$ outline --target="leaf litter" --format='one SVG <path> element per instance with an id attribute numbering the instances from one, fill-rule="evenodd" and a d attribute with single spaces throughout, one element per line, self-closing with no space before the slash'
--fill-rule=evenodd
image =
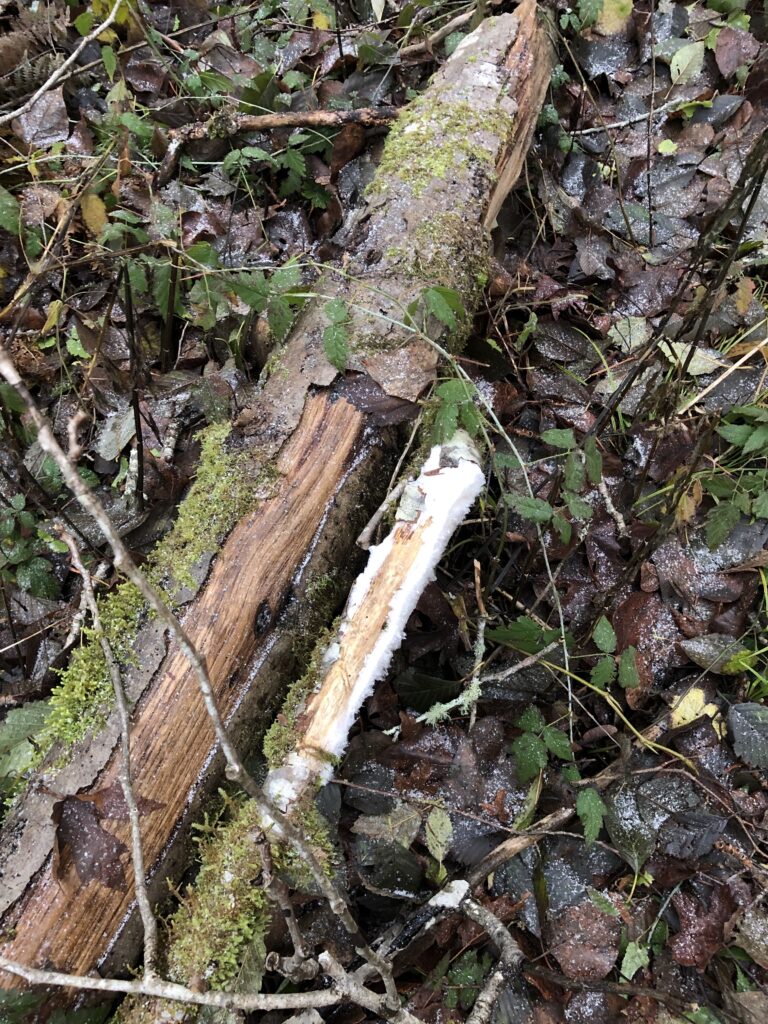
<path id="1" fill-rule="evenodd" d="M 748 1020 L 766 982 L 765 821 L 766 716 L 765 543 L 768 536 L 768 465 L 765 458 L 765 198 L 758 196 L 739 235 L 739 203 L 728 206 L 750 150 L 766 133 L 764 25 L 745 5 L 664 3 L 653 12 L 607 0 L 558 11 L 560 62 L 539 125 L 527 180 L 501 211 L 495 237 L 497 291 L 477 321 L 466 364 L 475 392 L 443 382 L 425 408 L 440 422 L 479 422 L 488 400 L 497 421 L 485 423 L 495 449 L 486 497 L 414 613 L 393 671 L 369 701 L 334 788 L 335 829 L 356 910 L 369 934 L 414 909 L 449 878 L 480 870 L 476 895 L 511 926 L 528 962 L 557 968 L 557 981 L 526 974 L 500 996 L 495 1019 L 694 1021 Z M 170 161 L 171 135 L 234 100 L 244 112 L 325 109 L 402 102 L 441 49 L 401 61 L 395 44 L 415 12 L 402 5 L 395 35 L 351 25 L 340 55 L 336 34 L 310 25 L 284 29 L 230 15 L 193 29 L 179 3 L 145 9 L 154 33 L 184 32 L 185 48 L 158 56 L 139 39 L 126 55 L 117 36 L 92 63 L 11 123 L 2 143 L 16 155 L 0 180 L 0 294 L 4 305 L 28 288 L 23 315 L 0 331 L 64 441 L 69 409 L 86 408 L 80 469 L 112 502 L 134 551 L 148 550 L 193 474 L 197 429 L 246 407 L 323 261 L 338 257 L 352 235 L 354 214 L 376 158 L 377 138 L 356 126 L 187 139 Z M 14 395 L 1 391 L 3 426 L 2 525 L 3 585 L 11 596 L 3 626 L 3 794 L 29 764 L 79 592 L 62 554 L 50 546 L 47 523 L 67 507 L 53 469 L 34 457 Z M 493 962 L 479 929 L 449 917 L 432 944 L 402 959 L 397 984 L 424 1021 L 466 1018 Z M 59 876 L 125 886 L 125 850 L 103 825 L 111 802 L 69 798 L 55 806 Z M 49 49 L 72 33 L 64 19 L 44 25 L 10 5 L 0 71 L 22 96 L 50 74 Z M 489 615 L 474 727 L 461 713 L 432 726 L 421 716 L 458 697 L 471 675 L 479 619 Z M 369 383 L 348 375 L 351 400 L 380 406 L 382 424 L 413 418 L 415 405 L 368 396 Z M 59 224 L 71 252 L 39 280 L 32 265 Z M 517 832 L 535 841 L 483 876 L 485 858 Z M 132 513 L 129 489 L 138 447 L 144 464 L 146 509 Z M 574 810 L 566 834 L 539 835 L 536 823 L 558 807 Z M 296 914 L 309 935 L 324 932 L 299 892 Z M 655 727 L 663 749 L 637 737 Z M 528 492 L 511 444 L 526 463 Z M 138 430 L 130 398 L 138 388 Z"/>

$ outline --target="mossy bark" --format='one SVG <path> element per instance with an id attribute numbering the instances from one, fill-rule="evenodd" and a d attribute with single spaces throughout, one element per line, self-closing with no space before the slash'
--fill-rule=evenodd
<path id="1" fill-rule="evenodd" d="M 443 325 L 417 310 L 425 287 L 438 284 L 456 291 L 469 317 L 476 307 L 487 272 L 487 215 L 499 196 L 499 168 L 506 166 L 510 150 L 524 152 L 544 89 L 550 70 L 548 45 L 535 24 L 535 3 L 525 0 L 516 14 L 489 20 L 452 56 L 413 111 L 404 114 L 385 152 L 383 166 L 358 223 L 353 250 L 344 271 L 328 272 L 320 288 L 321 298 L 307 306 L 280 355 L 279 365 L 222 449 L 222 459 L 243 458 L 231 487 L 233 512 L 241 517 L 218 553 L 206 581 L 185 611 L 185 628 L 206 659 L 215 694 L 236 741 L 244 751 L 257 742 L 272 700 L 303 660 L 293 650 L 297 637 L 327 625 L 312 615 L 303 599 L 309 571 L 321 576 L 349 564 L 355 530 L 379 504 L 387 477 L 381 462 L 389 446 L 373 414 L 346 401 L 322 343 L 327 298 L 342 297 L 350 309 L 349 335 L 355 340 L 349 368 L 367 374 L 390 394 L 415 399 L 435 376 L 436 358 L 428 339 L 445 341 Z M 64 893 L 46 857 L 52 846 L 51 795 L 34 786 L 3 836 L 5 903 L 3 954 L 15 960 L 80 973 L 125 971 L 135 960 L 142 939 L 132 899 L 131 865 L 125 862 L 126 889 L 110 890 L 94 879 Z M 158 806 L 141 820 L 151 893 L 156 900 L 166 894 L 166 877 L 177 877 L 186 849 L 181 839 L 221 766 L 194 675 L 180 652 L 161 635 L 151 638 L 158 652 L 157 667 L 141 666 L 145 677 L 137 693 L 130 664 L 125 664 L 126 684 L 136 704 L 131 743 L 136 792 Z M 117 774 L 114 733 L 76 747 L 78 764 L 64 766 L 54 779 L 57 796 L 112 784 Z M 422 130 L 440 147 L 429 166 L 418 164 L 409 176 L 402 157 Z M 267 481 L 267 495 L 245 515 L 237 497 L 241 467 L 251 481 Z M 197 552 L 197 572 L 172 555 L 175 584 L 203 578 L 208 561 Z M 129 845 L 128 823 L 117 821 L 109 825 Z M 190 519 L 188 543 L 194 547 L 201 524 Z M 404 322 L 407 308 L 423 329 L 416 332 Z M 509 97 L 520 91 L 526 96 L 525 110 Z M 203 505 L 203 536 L 211 537 Z"/>

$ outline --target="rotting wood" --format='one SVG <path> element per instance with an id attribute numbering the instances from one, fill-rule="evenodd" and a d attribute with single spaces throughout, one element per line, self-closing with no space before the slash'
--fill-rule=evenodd
<path id="1" fill-rule="evenodd" d="M 322 280 L 323 298 L 306 307 L 256 405 L 243 411 L 239 425 L 257 463 L 275 461 L 284 477 L 275 495 L 239 524 L 223 546 L 207 582 L 185 616 L 185 626 L 208 661 L 211 677 L 225 714 L 232 714 L 243 699 L 242 673 L 249 659 L 267 651 L 276 631 L 258 618 L 273 620 L 311 546 L 326 510 L 339 494 L 373 417 L 326 390 L 311 396 L 313 387 L 329 389 L 339 374 L 322 353 L 323 303 L 333 295 L 349 303 L 354 346 L 349 368 L 368 374 L 390 394 L 414 400 L 434 378 L 436 357 L 426 338 L 403 326 L 403 314 L 427 286 L 437 284 L 455 289 L 470 315 L 478 303 L 488 265 L 486 214 L 514 182 L 504 168 L 521 164 L 551 72 L 551 52 L 545 31 L 536 23 L 534 0 L 525 0 L 515 13 L 484 22 L 443 67 L 423 97 L 401 118 L 385 148 L 382 167 L 352 236 L 355 248 L 343 274 L 328 271 Z M 214 753 L 211 731 L 187 663 L 172 648 L 135 712 L 131 746 L 136 793 L 162 806 L 143 818 L 145 853 L 156 898 L 162 894 L 165 876 L 172 873 L 172 841 Z M 94 969 L 119 970 L 135 956 L 140 940 L 132 907 L 129 865 L 127 892 L 107 888 L 95 881 L 64 892 L 38 850 L 24 891 L 3 917 L 4 955 L 27 963 L 84 973 Z M 264 702 L 268 697 L 260 670 L 251 673 L 247 701 Z M 24 803 L 14 818 L 17 858 L 24 856 Z M 429 161 L 406 168 L 402 157 L 413 150 L 432 153 Z M 92 788 L 107 786 L 115 777 L 114 756 Z M 439 339 L 442 325 L 425 318 L 423 334 Z M 126 823 L 114 822 L 114 833 L 126 842 Z M 525 115 L 518 115 L 516 94 L 524 95 Z M 376 507 L 381 494 L 368 496 L 369 513 Z"/>

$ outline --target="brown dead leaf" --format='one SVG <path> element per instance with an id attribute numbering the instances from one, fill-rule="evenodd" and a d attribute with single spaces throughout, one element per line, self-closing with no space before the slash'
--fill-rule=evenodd
<path id="1" fill-rule="evenodd" d="M 342 168 L 361 152 L 365 144 L 366 134 L 365 130 L 361 125 L 353 124 L 346 124 L 334 138 L 331 160 L 330 181 L 335 182 L 339 172 Z"/>
<path id="2" fill-rule="evenodd" d="M 677 963 L 703 970 L 724 944 L 724 927 L 736 908 L 734 900 L 724 885 L 714 887 L 708 908 L 689 893 L 679 892 L 672 897 L 672 902 L 680 920 L 680 926 L 676 934 L 670 937 L 668 945 Z"/>
<path id="3" fill-rule="evenodd" d="M 69 120 L 63 96 L 63 85 L 44 93 L 34 104 L 33 107 L 12 122 L 12 129 L 15 135 L 30 148 L 41 149 L 66 140 L 69 134 Z"/>
<path id="4" fill-rule="evenodd" d="M 718 34 L 715 49 L 715 60 L 722 75 L 726 78 L 730 78 L 738 68 L 755 58 L 760 50 L 760 45 L 751 33 L 726 26 Z"/>
<path id="5" fill-rule="evenodd" d="M 67 797 L 53 805 L 52 818 L 56 827 L 53 855 L 53 874 L 66 891 L 74 891 L 77 880 L 83 885 L 96 880 L 106 887 L 120 891 L 126 891 L 126 881 L 121 857 L 128 852 L 126 845 L 116 837 L 102 828 L 98 809 L 92 801 Z"/>
<path id="6" fill-rule="evenodd" d="M 576 905 L 569 907 L 552 922 L 551 950 L 566 977 L 576 979 L 602 979 L 611 971 L 618 957 L 621 932 L 620 919 L 604 913 L 588 898 Z"/>

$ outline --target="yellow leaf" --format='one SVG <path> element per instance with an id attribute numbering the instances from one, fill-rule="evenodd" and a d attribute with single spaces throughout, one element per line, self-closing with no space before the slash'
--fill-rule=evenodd
<path id="1" fill-rule="evenodd" d="M 331 29 L 331 22 L 329 17 L 319 11 L 314 11 L 312 14 L 312 23 L 315 28 L 322 31 L 326 31 Z"/>
<path id="2" fill-rule="evenodd" d="M 86 193 L 81 200 L 81 212 L 83 221 L 90 235 L 94 237 L 98 237 L 107 223 L 108 219 L 105 205 L 102 199 L 94 193 Z"/>
<path id="3" fill-rule="evenodd" d="M 681 497 L 678 502 L 675 512 L 675 521 L 677 526 L 686 525 L 692 521 L 701 502 L 703 497 L 703 489 L 699 480 L 694 480 L 693 484 Z"/>
<path id="4" fill-rule="evenodd" d="M 604 0 L 603 7 L 595 27 L 598 32 L 603 35 L 613 35 L 623 30 L 627 24 L 631 15 L 633 7 L 633 0 Z"/>
<path id="5" fill-rule="evenodd" d="M 683 727 L 704 716 L 711 718 L 713 725 L 719 734 L 723 723 L 717 705 L 707 701 L 707 696 L 703 687 L 693 686 L 682 695 L 674 699 L 670 709 L 670 726 L 675 729 Z"/>
<path id="6" fill-rule="evenodd" d="M 48 307 L 47 317 L 42 329 L 41 334 L 46 335 L 57 326 L 63 307 L 63 302 L 60 300 L 53 300 Z"/>
<path id="7" fill-rule="evenodd" d="M 105 20 L 110 13 L 114 4 L 114 0 L 92 0 L 91 6 L 91 10 L 97 22 Z M 123 0 L 120 6 L 115 19 L 115 24 L 125 24 L 128 20 L 130 16 L 130 7 L 127 0 Z"/>

